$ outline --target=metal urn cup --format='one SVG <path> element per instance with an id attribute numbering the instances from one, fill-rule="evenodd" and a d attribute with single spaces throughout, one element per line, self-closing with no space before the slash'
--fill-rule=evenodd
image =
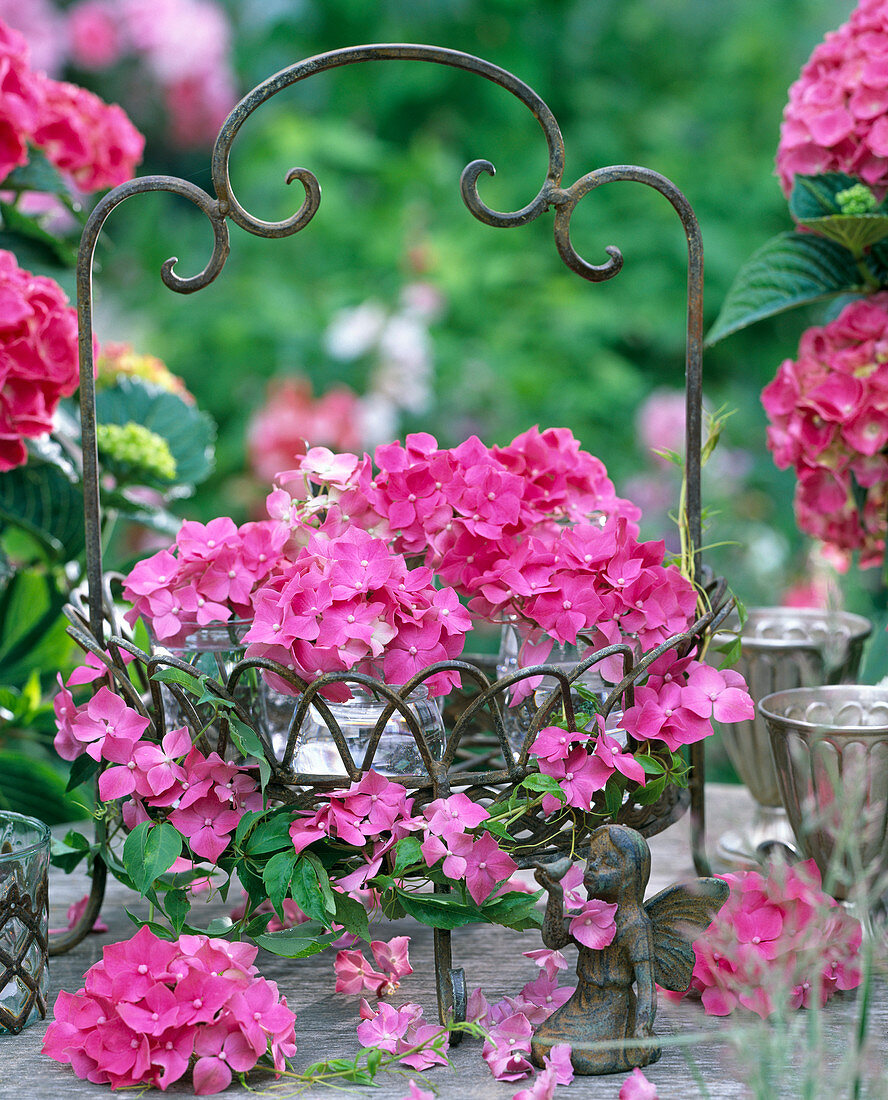
<path id="1" fill-rule="evenodd" d="M 858 675 L 863 646 L 872 629 L 869 620 L 856 614 L 812 608 L 771 607 L 750 609 L 741 634 L 741 656 L 734 667 L 744 675 L 755 703 L 770 693 L 805 686 L 852 682 Z M 767 725 L 759 713 L 754 719 L 720 726 L 728 756 L 757 804 L 755 817 L 747 830 L 726 832 L 720 839 L 718 855 L 732 866 L 748 866 L 757 862 L 756 853 L 759 845 L 775 841 L 793 845 L 793 836 L 778 786 Z M 729 640 L 729 635 L 716 635 L 715 646 Z"/>
<path id="2" fill-rule="evenodd" d="M 782 691 L 764 697 L 758 707 L 769 729 L 780 790 L 801 854 L 816 861 L 826 887 L 838 900 L 863 897 L 866 910 L 876 908 L 888 884 L 888 686 L 835 685 Z"/>

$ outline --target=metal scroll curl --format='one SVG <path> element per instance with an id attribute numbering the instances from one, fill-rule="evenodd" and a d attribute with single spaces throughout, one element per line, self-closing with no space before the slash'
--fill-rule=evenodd
<path id="1" fill-rule="evenodd" d="M 383 60 L 416 60 L 448 66 L 475 73 L 506 89 L 528 107 L 542 128 L 548 146 L 549 162 L 546 179 L 534 199 L 522 209 L 512 212 L 496 212 L 479 198 L 476 181 L 482 173 L 494 174 L 493 164 L 485 160 L 474 161 L 463 170 L 460 189 L 467 207 L 479 221 L 498 227 L 517 227 L 528 223 L 547 210 L 551 202 L 552 191 L 560 186 L 564 167 L 564 145 L 562 135 L 552 112 L 536 92 L 509 72 L 480 58 L 458 51 L 428 45 L 406 44 L 377 44 L 345 48 L 314 56 L 284 69 L 258 85 L 237 104 L 221 127 L 212 156 L 212 178 L 220 204 L 232 221 L 250 233 L 265 237 L 288 236 L 304 228 L 317 211 L 321 191 L 316 179 L 307 169 L 292 169 L 286 180 L 298 178 L 306 189 L 306 199 L 301 209 L 288 219 L 276 222 L 264 221 L 248 213 L 234 195 L 229 174 L 230 151 L 234 140 L 244 122 L 262 104 L 282 90 L 320 72 L 352 64 Z"/>

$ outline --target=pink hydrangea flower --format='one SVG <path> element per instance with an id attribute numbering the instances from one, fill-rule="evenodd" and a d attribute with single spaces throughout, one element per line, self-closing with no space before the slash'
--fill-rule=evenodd
<path id="1" fill-rule="evenodd" d="M 658 1094 L 656 1088 L 645 1076 L 639 1068 L 635 1068 L 621 1086 L 619 1094 L 619 1100 L 658 1100 Z"/>
<path id="2" fill-rule="evenodd" d="M 354 391 L 344 386 L 333 387 L 317 398 L 312 397 L 310 380 L 304 375 L 275 381 L 269 384 L 265 404 L 252 415 L 247 430 L 247 443 L 250 465 L 256 477 L 262 481 L 271 482 L 279 471 L 291 469 L 298 455 L 303 455 L 308 447 L 320 445 L 345 451 L 359 448 L 362 442 L 358 429 L 358 399 Z"/>
<path id="3" fill-rule="evenodd" d="M 701 996 L 707 1014 L 727 1015 L 740 1005 L 766 1018 L 780 1006 L 798 1007 L 808 1005 L 815 997 L 823 1005 L 836 990 L 854 988 L 861 982 L 859 952 L 862 936 L 861 924 L 823 892 L 815 862 L 809 861 L 794 866 L 772 865 L 767 874 L 755 872 L 723 876 L 731 887 L 730 897 L 704 933 L 694 942 L 695 962 L 689 993 Z"/>
<path id="4" fill-rule="evenodd" d="M 861 0 L 848 20 L 817 46 L 789 91 L 789 100 L 784 111 L 776 162 L 783 193 L 790 194 L 795 175 L 813 175 L 829 172 L 842 172 L 858 177 L 882 194 L 888 186 L 888 43 L 882 0 Z"/>
<path id="5" fill-rule="evenodd" d="M 13 169 L 28 161 L 27 140 L 35 128 L 42 99 L 42 93 L 39 79 L 30 67 L 28 46 L 23 36 L 0 20 L 0 130 L 0 180 L 5 179 Z"/>
<path id="6" fill-rule="evenodd" d="M 79 385 L 76 314 L 61 289 L 52 279 L 34 275 L 19 267 L 13 253 L 0 250 L 0 335 L 4 350 L 4 361 L 0 376 L 0 473 L 18 466 L 27 460 L 25 438 L 35 438 L 51 431 L 53 415 L 61 398 L 71 395 Z M 0 170 L 2 166 L 2 119 L 0 115 Z M 0 23 L 0 48 L 3 27 Z"/>
<path id="7" fill-rule="evenodd" d="M 768 444 L 778 468 L 792 467 L 796 472 L 795 515 L 800 529 L 828 544 L 838 562 L 846 567 L 852 552 L 857 550 L 862 569 L 880 564 L 884 550 L 888 496 L 888 458 L 883 454 L 888 437 L 888 293 L 881 292 L 848 304 L 835 320 L 822 327 L 810 327 L 801 337 L 797 358 L 783 361 L 774 380 L 763 389 L 762 401 L 769 418 Z"/>
<path id="8" fill-rule="evenodd" d="M 408 1003 L 397 1009 L 383 1001 L 373 1010 L 364 1001 L 362 1007 L 362 1021 L 357 1027 L 358 1038 L 363 1046 L 376 1047 L 391 1053 L 400 1055 L 402 1062 L 414 1069 L 422 1071 L 436 1064 L 447 1064 L 446 1051 L 448 1045 L 446 1030 L 439 1025 L 423 1023 L 423 1009 L 418 1004 Z M 414 1046 L 421 1048 L 410 1054 L 406 1053 Z"/>
<path id="9" fill-rule="evenodd" d="M 224 1089 L 231 1082 L 231 1071 L 245 1072 L 265 1058 L 275 1070 L 285 1068 L 285 1059 L 295 1053 L 294 1016 L 274 984 L 260 977 L 253 963 L 257 949 L 248 945 L 210 939 L 205 936 L 183 936 L 173 942 L 160 940 L 145 926 L 128 941 L 105 946 L 102 959 L 87 970 L 83 987 L 75 994 L 60 992 L 54 1007 L 54 1019 L 45 1033 L 43 1052 L 57 1061 L 70 1064 L 78 1077 L 117 1088 L 151 1085 L 164 1090 L 184 1075 L 195 1056 L 194 1089 L 199 1096 Z"/>
<path id="10" fill-rule="evenodd" d="M 167 645 L 183 645 L 188 635 L 200 626 L 252 618 L 254 593 L 264 581 L 281 568 L 286 533 L 271 521 L 249 522 L 238 527 L 228 517 L 220 517 L 207 524 L 184 520 L 171 550 L 161 550 L 136 564 L 125 579 L 123 596 L 134 605 L 125 617 L 132 624 L 141 616 L 151 628 L 156 638 Z M 245 631 L 241 625 L 234 637 L 238 642 Z"/>
<path id="11" fill-rule="evenodd" d="M 528 1058 L 533 1030 L 531 1024 L 522 1013 L 514 1013 L 488 1029 L 488 1037 L 483 1044 L 482 1056 L 496 1079 L 509 1081 L 521 1079 L 534 1071 Z"/>
<path id="12" fill-rule="evenodd" d="M 32 140 L 58 169 L 72 180 L 77 189 L 87 193 L 116 186 L 131 178 L 142 157 L 145 140 L 120 106 L 107 104 L 94 94 L 81 87 L 42 76 L 42 100 L 37 124 L 32 135 Z"/>

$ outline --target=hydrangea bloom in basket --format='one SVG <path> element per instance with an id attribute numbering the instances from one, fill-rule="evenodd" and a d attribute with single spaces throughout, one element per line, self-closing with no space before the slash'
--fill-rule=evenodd
<path id="1" fill-rule="evenodd" d="M 56 696 L 59 750 L 73 762 L 73 783 L 97 774 L 103 835 L 100 853 L 110 870 L 153 902 L 155 931 L 167 921 L 170 936 L 203 936 L 190 911 L 195 884 L 210 879 L 224 893 L 236 874 L 248 897 L 233 924 L 211 930 L 231 941 L 245 938 L 289 958 L 313 954 L 347 933 L 369 940 L 371 916 L 411 916 L 441 931 L 480 920 L 521 930 L 541 924 L 538 896 L 509 880 L 541 855 L 569 852 L 602 821 L 641 811 L 650 832 L 669 823 L 658 800 L 686 780 L 681 748 L 710 734 L 712 719 L 750 718 L 753 706 L 738 674 L 713 668 L 700 658 L 707 629 L 726 609 L 723 589 L 695 624 L 696 590 L 673 566 L 664 566 L 662 544 L 637 542 L 631 505 L 616 498 L 601 464 L 589 455 L 584 470 L 567 459 L 582 453 L 569 433 L 532 431 L 499 453 L 474 439 L 447 452 L 426 435 L 378 449 L 375 460 L 311 449 L 296 470 L 279 475 L 269 499 L 270 520 L 239 529 L 228 520 L 183 525 L 176 546 L 135 567 L 124 589 L 158 637 L 176 641 L 197 625 L 252 616 L 244 655 L 222 683 L 161 649 L 148 656 L 117 632 L 101 647 L 74 610 L 73 632 L 90 654 L 74 683 L 90 679 L 98 691 L 81 704 L 66 687 Z M 506 740 L 499 700 L 512 685 L 548 669 L 532 665 L 492 685 L 478 665 L 459 659 L 471 619 L 457 595 L 476 613 L 498 614 L 507 602 L 536 629 L 571 643 L 585 630 L 596 645 L 569 675 L 554 669 L 557 685 L 535 715 L 519 753 Z M 238 679 L 257 668 L 293 697 L 294 718 L 282 753 L 235 695 Z M 419 686 L 435 698 L 458 686 L 462 677 L 475 693 L 437 747 L 428 744 L 409 700 Z M 354 759 L 332 710 L 358 688 L 378 695 L 385 703 L 364 759 Z M 291 767 L 302 725 L 311 707 L 327 721 L 343 767 L 338 774 L 306 774 Z M 423 766 L 395 780 L 371 765 L 386 723 L 394 711 L 403 713 Z M 569 688 L 594 663 L 616 682 L 604 707 Z M 162 697 L 170 689 L 185 703 L 186 720 L 170 729 Z M 72 836 L 65 854 L 70 865 L 88 849 Z M 605 729 L 605 712 L 621 704 L 621 727 Z"/>

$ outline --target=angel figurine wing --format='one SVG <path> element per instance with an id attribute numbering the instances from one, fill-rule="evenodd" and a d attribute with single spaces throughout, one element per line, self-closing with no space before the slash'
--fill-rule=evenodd
<path id="1" fill-rule="evenodd" d="M 674 884 L 661 891 L 644 904 L 645 910 L 652 924 L 654 949 L 654 975 L 657 983 L 668 990 L 684 992 L 689 986 L 695 959 L 692 944 L 693 939 L 704 930 L 727 899 L 729 892 L 729 885 L 722 879 L 711 877 L 698 879 L 687 886 Z"/>

